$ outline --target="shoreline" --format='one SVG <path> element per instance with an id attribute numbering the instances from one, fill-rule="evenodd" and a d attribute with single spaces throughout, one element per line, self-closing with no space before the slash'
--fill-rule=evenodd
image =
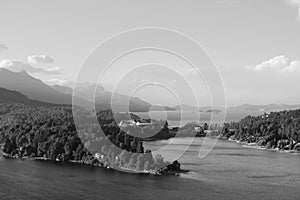
<path id="1" fill-rule="evenodd" d="M 106 166 L 102 163 L 98 164 L 94 164 L 90 162 L 73 160 L 65 161 L 61 161 L 53 160 L 49 158 L 39 157 L 27 157 L 29 156 L 23 157 L 19 157 L 10 155 L 4 152 L 0 149 L 0 158 L 2 157 L 8 159 L 17 159 L 21 160 L 38 161 L 46 161 L 56 163 L 72 164 L 76 164 L 86 166 L 91 166 L 96 168 L 100 168 L 108 170 L 113 170 L 124 173 L 131 174 L 145 175 L 164 176 L 179 176 L 179 174 L 189 172 L 189 170 L 185 170 L 166 172 L 160 172 L 160 170 L 139 171 L 132 170 L 124 167 L 118 167 L 116 166 L 112 167 Z"/>
<path id="2" fill-rule="evenodd" d="M 219 139 L 230 142 L 235 142 L 236 144 L 240 144 L 242 147 L 247 148 L 252 148 L 254 149 L 267 151 L 281 153 L 287 153 L 291 154 L 300 155 L 300 151 L 294 150 L 282 150 L 278 148 L 271 148 L 269 149 L 264 146 L 261 146 L 256 143 L 252 143 L 244 142 L 239 140 L 229 139 L 231 138 L 227 139 L 223 139 L 219 138 Z"/>

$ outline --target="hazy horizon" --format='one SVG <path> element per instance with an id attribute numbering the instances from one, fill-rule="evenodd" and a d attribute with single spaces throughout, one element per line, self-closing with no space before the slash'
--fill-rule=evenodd
<path id="1" fill-rule="evenodd" d="M 159 27 L 179 31 L 191 37 L 203 46 L 208 55 L 218 67 L 226 92 L 227 107 L 245 104 L 263 105 L 268 104 L 300 104 L 300 94 L 297 87 L 300 83 L 299 77 L 300 73 L 300 2 L 296 0 L 237 1 L 233 0 L 193 1 L 189 3 L 166 1 L 162 2 L 154 1 L 133 1 L 129 2 L 101 1 L 78 2 L 70 1 L 54 1 L 42 2 L 30 0 L 16 4 L 12 1 L 0 1 L 0 20 L 1 24 L 0 41 L 0 67 L 16 71 L 25 70 L 30 74 L 48 84 L 70 85 L 75 79 L 84 60 L 97 45 L 111 36 L 127 30 L 144 27 Z M 189 85 L 184 82 L 188 80 L 194 87 L 200 106 L 210 106 L 210 97 L 204 81 L 185 63 L 173 56 L 153 51 L 146 51 L 129 55 L 115 63 L 110 72 L 101 83 L 104 88 L 110 91 L 114 90 L 121 94 L 131 94 L 134 85 L 143 84 L 148 81 L 161 83 L 175 91 L 178 96 L 182 96 L 181 104 L 195 105 L 192 92 L 188 93 Z M 160 104 L 170 106 L 178 105 L 175 97 L 164 88 L 151 85 L 137 91 L 134 95 L 152 104 Z M 148 65 L 133 71 L 119 82 L 119 78 L 133 67 L 144 63 Z M 204 62 L 202 67 L 205 72 L 210 70 Z M 159 60 L 164 60 L 165 67 L 157 64 Z M 172 66 L 172 70 L 165 66 Z M 117 82 L 119 86 L 115 88 Z"/>
<path id="2" fill-rule="evenodd" d="M 163 0 L 132 0 L 128 1 L 116 0 L 50 0 L 46 1 L 36 0 L 17 1 L 13 0 L 0 0 L 0 195 L 0 199 L 64 199 L 68 200 L 85 199 L 163 200 L 203 199 L 216 200 L 289 199 L 294 200 L 300 198 L 300 91 L 300 0 L 191 0 L 185 1 Z"/>

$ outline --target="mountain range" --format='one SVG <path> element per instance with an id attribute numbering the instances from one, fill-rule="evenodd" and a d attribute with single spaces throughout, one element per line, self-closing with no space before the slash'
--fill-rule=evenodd
<path id="1" fill-rule="evenodd" d="M 0 67 L 0 102 L 15 102 L 33 105 L 39 105 L 50 106 L 54 104 L 58 104 L 60 105 L 65 104 L 72 105 L 72 96 L 73 90 L 71 87 L 58 85 L 51 86 L 46 84 L 42 81 L 29 75 L 26 71 L 14 72 Z M 74 97 L 74 99 L 81 107 L 87 107 L 91 105 L 93 101 L 91 101 L 94 97 L 93 92 L 96 87 L 95 100 L 97 110 L 113 109 L 114 111 L 147 112 L 150 108 L 154 111 L 164 110 L 169 111 L 180 111 L 181 109 L 185 111 L 206 112 L 210 112 L 217 113 L 222 112 L 226 109 L 217 107 L 212 110 L 209 106 L 203 107 L 198 107 L 187 105 L 179 105 L 172 107 L 168 106 L 164 106 L 164 109 L 158 107 L 154 107 L 149 103 L 137 97 L 130 97 L 126 95 L 111 92 L 104 89 L 103 87 L 85 82 L 87 83 L 78 83 Z M 230 107 L 225 110 L 232 112 L 247 112 L 251 113 L 256 112 L 265 112 L 285 110 L 299 109 L 299 105 L 276 104 L 258 105 L 245 104 L 243 105 Z"/>
<path id="2" fill-rule="evenodd" d="M 56 85 L 52 86 L 46 84 L 42 81 L 33 77 L 23 70 L 19 72 L 13 72 L 7 69 L 0 68 L 0 87 L 10 90 L 17 91 L 24 95 L 29 99 L 47 103 L 56 104 L 72 104 L 72 97 L 73 89 L 69 87 Z M 151 106 L 152 105 L 136 97 L 128 97 L 128 96 L 110 92 L 105 90 L 103 87 L 99 86 L 98 85 L 96 95 L 96 106 L 97 110 L 102 110 L 111 108 L 113 103 L 113 109 L 116 111 L 128 111 L 129 106 L 129 111 L 136 112 L 143 112 L 148 111 Z M 89 91 L 94 88 L 96 88 L 92 85 L 87 83 L 80 83 L 79 87 L 77 87 L 76 93 L 74 97 L 76 102 L 83 107 L 87 107 L 91 105 L 90 99 L 94 98 L 87 94 L 93 94 Z"/>
<path id="3" fill-rule="evenodd" d="M 251 114 L 254 113 L 259 113 L 275 111 L 290 110 L 300 109 L 300 105 L 277 104 L 258 105 L 246 104 L 242 104 L 244 105 L 233 106 L 226 108 L 227 109 L 220 107 L 214 107 L 213 109 L 209 106 L 205 106 L 199 107 L 187 105 L 178 105 L 173 107 L 169 107 L 165 106 L 164 109 L 167 111 L 178 111 L 182 110 L 186 111 L 203 112 L 209 112 L 218 113 L 223 112 L 226 110 L 228 112 L 242 112 Z M 159 110 L 159 108 L 156 109 Z M 161 107 L 160 110 L 162 110 Z"/>
<path id="4" fill-rule="evenodd" d="M 46 107 L 57 106 L 57 104 L 53 104 L 39 101 L 30 99 L 26 96 L 22 94 L 21 93 L 16 91 L 10 90 L 3 88 L 0 87 L 0 103 L 20 103 L 25 105 L 36 106 L 42 106 Z"/>
<path id="5" fill-rule="evenodd" d="M 300 107 L 300 105 L 296 105 L 278 104 L 274 104 L 260 105 L 244 104 L 242 105 L 229 107 L 227 110 L 232 111 L 240 111 L 257 112 L 266 112 L 275 111 L 290 110 L 299 109 Z"/>
<path id="6" fill-rule="evenodd" d="M 132 112 L 144 112 L 149 110 L 152 105 L 141 99 L 136 97 L 130 97 L 126 95 L 111 92 L 106 90 L 101 86 L 94 84 L 86 82 L 81 82 L 83 83 L 77 83 L 76 85 L 76 89 L 74 92 L 76 97 L 77 96 L 83 97 L 88 101 L 93 102 L 94 96 L 97 108 L 104 109 L 108 109 L 112 107 L 114 109 L 112 110 L 121 111 L 128 111 L 128 109 Z M 66 86 L 54 85 L 53 88 L 62 93 L 71 95 L 73 93 L 73 89 L 69 87 Z M 95 90 L 95 95 L 94 93 Z"/>
<path id="7" fill-rule="evenodd" d="M 31 76 L 25 71 L 15 72 L 2 68 L 0 70 L 0 87 L 11 90 L 17 91 L 23 94 L 29 98 L 32 99 L 44 102 L 58 104 L 71 104 L 72 100 L 71 96 L 69 95 L 63 94 L 57 91 L 51 87 L 42 82 L 42 81 Z"/>

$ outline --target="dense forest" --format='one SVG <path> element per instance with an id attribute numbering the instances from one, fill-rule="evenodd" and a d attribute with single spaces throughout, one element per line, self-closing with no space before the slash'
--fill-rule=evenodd
<path id="1" fill-rule="evenodd" d="M 69 160 L 81 160 L 90 155 L 85 148 L 77 134 L 72 118 L 72 111 L 70 107 L 33 107 L 20 104 L 1 104 L 0 109 L 0 141 L 3 145 L 3 151 L 8 154 L 16 156 L 45 157 L 51 159 L 56 159 L 58 155 L 63 155 L 64 159 Z"/>
<path id="2" fill-rule="evenodd" d="M 4 153 L 14 157 L 38 157 L 46 159 L 64 161 L 70 161 L 124 168 L 132 170 L 137 170 L 141 171 L 155 169 L 159 169 L 169 164 L 160 154 L 153 157 L 151 151 L 143 149 L 143 139 L 139 137 L 130 135 L 119 128 L 114 118 L 123 117 L 119 115 L 115 116 L 111 110 L 97 112 L 97 123 L 93 122 L 91 113 L 80 110 L 75 112 L 80 112 L 81 120 L 79 125 L 75 126 L 72 110 L 71 106 L 43 107 L 33 107 L 20 104 L 0 104 L 0 141 Z"/>
<path id="3" fill-rule="evenodd" d="M 238 140 L 243 142 L 252 143 L 256 143 L 260 146 L 264 146 L 269 149 L 272 148 L 276 148 L 284 150 L 300 150 L 300 110 L 291 110 L 289 111 L 285 111 L 266 113 L 262 115 L 254 117 L 255 116 L 248 116 L 238 122 L 225 123 L 220 137 L 227 139 Z"/>

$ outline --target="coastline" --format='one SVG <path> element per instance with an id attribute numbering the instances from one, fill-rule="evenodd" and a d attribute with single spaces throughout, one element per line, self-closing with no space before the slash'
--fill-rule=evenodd
<path id="1" fill-rule="evenodd" d="M 120 167 L 114 166 L 115 167 L 106 166 L 100 162 L 98 163 L 100 164 L 95 164 L 91 162 L 84 161 L 70 160 L 69 161 L 53 160 L 49 158 L 39 157 L 27 157 L 29 156 L 23 157 L 19 157 L 10 155 L 4 152 L 0 148 L 0 158 L 2 157 L 8 159 L 18 159 L 22 160 L 39 161 L 45 161 L 59 163 L 66 163 L 77 164 L 81 165 L 97 167 L 102 168 L 109 170 L 113 170 L 118 171 L 124 173 L 128 173 L 144 175 L 164 176 L 179 176 L 179 174 L 189 172 L 189 170 L 185 170 L 175 171 L 165 172 L 162 170 L 154 170 L 144 171 L 146 170 L 140 171 L 132 170 L 124 167 Z"/>
<path id="2" fill-rule="evenodd" d="M 261 146 L 256 143 L 251 143 L 245 142 L 238 140 L 232 139 L 228 138 L 230 139 L 225 139 L 219 138 L 219 139 L 230 142 L 234 142 L 238 144 L 239 144 L 245 148 L 251 148 L 261 150 L 274 152 L 281 153 L 288 153 L 298 155 L 300 155 L 300 151 L 294 150 L 284 150 L 277 148 L 269 148 L 269 149 L 264 146 Z"/>

